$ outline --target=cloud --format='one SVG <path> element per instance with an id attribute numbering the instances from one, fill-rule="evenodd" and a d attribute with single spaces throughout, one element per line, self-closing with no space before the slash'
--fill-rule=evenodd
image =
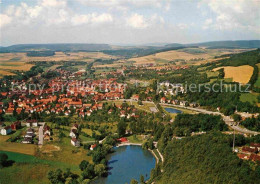
<path id="1" fill-rule="evenodd" d="M 135 13 L 136 14 L 132 14 L 127 20 L 127 25 L 129 25 L 129 26 L 134 28 L 141 29 L 148 27 L 148 24 L 143 15 L 142 15 Z"/>
<path id="2" fill-rule="evenodd" d="M 107 13 L 100 14 L 92 13 L 94 14 L 77 15 L 76 15 L 73 17 L 72 17 L 71 21 L 73 25 L 79 25 L 92 23 L 90 24 L 98 24 L 111 22 L 113 21 L 113 17 L 112 15 Z"/>
<path id="3" fill-rule="evenodd" d="M 140 14 L 134 13 L 131 16 L 126 19 L 126 25 L 136 29 L 144 29 L 148 27 L 164 25 L 164 21 L 163 17 L 159 16 L 156 14 L 154 14 L 149 17 L 143 17 L 145 16 Z"/>
<path id="4" fill-rule="evenodd" d="M 184 23 L 181 23 L 177 25 L 180 29 L 187 29 L 189 26 L 188 25 Z"/>
<path id="5" fill-rule="evenodd" d="M 37 4 L 33 6 L 29 6 L 28 4 L 22 2 L 18 5 L 11 5 L 6 8 L 5 12 L 1 16 L 1 22 L 0 27 L 4 27 L 8 25 L 8 24 L 12 24 L 18 26 L 26 25 L 35 26 L 41 25 L 42 26 L 47 26 L 63 24 L 67 26 L 75 26 L 85 24 L 98 24 L 112 22 L 114 17 L 108 13 L 96 13 L 94 12 L 86 14 L 79 14 L 71 9 L 68 5 L 66 0 L 39 0 Z"/>
<path id="6" fill-rule="evenodd" d="M 213 21 L 212 19 L 206 19 L 203 26 L 203 29 L 208 29 L 211 25 Z"/>
<path id="7" fill-rule="evenodd" d="M 122 10 L 125 11 L 129 9 L 144 8 L 164 8 L 165 10 L 169 10 L 170 8 L 170 2 L 173 0 L 160 0 L 162 1 L 154 0 L 75 0 L 77 1 L 84 5 L 88 6 L 97 7 L 104 7 L 112 9 Z"/>
<path id="8" fill-rule="evenodd" d="M 9 24 L 10 22 L 11 24 L 12 18 L 7 15 L 4 14 L 0 14 L 0 27 L 2 27 Z"/>
<path id="9" fill-rule="evenodd" d="M 65 0 L 42 0 L 41 3 L 42 6 L 47 7 L 65 7 L 67 5 L 67 1 Z"/>
<path id="10" fill-rule="evenodd" d="M 216 17 L 211 23 L 206 26 L 208 28 L 212 28 L 218 30 L 229 30 L 240 29 L 256 31 L 260 29 L 260 1 L 258 0 L 239 0 L 235 1 L 217 0 L 208 0 L 206 1 L 204 0 L 199 3 L 198 7 L 201 8 L 204 4 L 204 6 L 207 5 L 212 12 L 215 13 Z"/>

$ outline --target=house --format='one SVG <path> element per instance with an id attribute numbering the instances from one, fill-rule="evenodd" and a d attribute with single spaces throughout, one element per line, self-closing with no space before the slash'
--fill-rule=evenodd
<path id="1" fill-rule="evenodd" d="M 180 101 L 180 105 L 183 106 L 187 106 L 188 104 L 188 102 L 186 101 Z"/>
<path id="2" fill-rule="evenodd" d="M 120 138 L 116 140 L 121 143 L 128 142 L 128 139 L 124 137 Z"/>
<path id="3" fill-rule="evenodd" d="M 259 152 L 260 150 L 260 143 L 250 143 L 250 148 L 254 148 L 252 149 L 257 148 Z"/>
<path id="4" fill-rule="evenodd" d="M 75 138 L 77 137 L 77 130 L 76 129 L 72 129 L 69 135 L 70 137 Z"/>
<path id="5" fill-rule="evenodd" d="M 11 133 L 12 131 L 11 126 L 7 126 L 2 129 L 1 130 L 1 134 L 3 135 L 7 135 Z"/>
<path id="6" fill-rule="evenodd" d="M 133 95 L 131 98 L 132 100 L 139 101 L 139 95 Z"/>
<path id="7" fill-rule="evenodd" d="M 162 97 L 160 101 L 162 103 L 166 103 L 166 98 L 164 97 Z"/>
<path id="8" fill-rule="evenodd" d="M 50 135 L 48 134 L 44 134 L 44 138 L 42 138 L 46 141 L 50 141 Z"/>
<path id="9" fill-rule="evenodd" d="M 256 161 L 260 162 L 260 156 L 256 154 L 251 154 L 249 159 L 255 162 L 258 162 Z"/>
<path id="10" fill-rule="evenodd" d="M 19 121 L 15 122 L 12 124 L 11 125 L 12 130 L 16 130 L 20 128 L 21 128 L 21 123 L 22 122 Z"/>
<path id="11" fill-rule="evenodd" d="M 108 112 L 108 114 L 111 114 L 113 111 L 111 108 Z"/>
<path id="12" fill-rule="evenodd" d="M 80 141 L 76 138 L 75 137 L 71 139 L 71 144 L 76 147 L 79 147 L 80 145 Z"/>
<path id="13" fill-rule="evenodd" d="M 44 129 L 44 135 L 50 135 L 51 134 L 50 130 L 51 131 L 49 126 L 45 126 Z"/>
<path id="14" fill-rule="evenodd" d="M 32 138 L 26 137 L 25 137 L 23 141 L 21 143 L 27 144 L 31 144 L 32 142 Z"/>
<path id="15" fill-rule="evenodd" d="M 242 152 L 251 153 L 257 153 L 258 151 L 259 150 L 255 147 L 256 148 L 252 148 L 245 146 L 243 147 L 242 148 Z"/>
<path id="16" fill-rule="evenodd" d="M 237 155 L 240 159 L 247 160 L 249 159 L 249 155 L 240 153 L 237 154 Z"/>
<path id="17" fill-rule="evenodd" d="M 194 102 L 193 102 L 188 105 L 191 107 L 197 107 L 197 104 Z"/>
<path id="18" fill-rule="evenodd" d="M 94 150 L 94 147 L 95 149 L 97 145 L 95 144 L 90 146 L 90 150 L 94 151 L 92 150 Z"/>
<path id="19" fill-rule="evenodd" d="M 38 121 L 36 120 L 27 120 L 26 122 L 26 126 L 29 127 L 37 127 L 38 125 Z"/>
<path id="20" fill-rule="evenodd" d="M 76 129 L 77 130 L 79 126 L 77 125 L 79 124 L 74 124 L 72 128 L 70 129 Z"/>
<path id="21" fill-rule="evenodd" d="M 34 129 L 30 128 L 27 130 L 27 133 L 34 133 Z"/>

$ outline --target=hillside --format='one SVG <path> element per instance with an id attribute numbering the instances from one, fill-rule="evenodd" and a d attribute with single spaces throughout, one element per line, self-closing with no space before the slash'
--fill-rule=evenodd
<path id="1" fill-rule="evenodd" d="M 230 146 L 230 140 L 228 136 L 217 133 L 211 133 L 211 134 L 192 137 L 179 140 L 174 140 L 169 143 L 164 151 L 165 161 L 163 168 L 164 172 L 158 177 L 156 183 L 162 184 L 167 183 L 175 184 L 194 183 L 227 183 L 231 184 L 244 183 L 260 183 L 260 167 L 258 166 L 255 168 L 245 161 L 240 160 L 236 155 L 232 153 L 232 149 Z"/>
<path id="2" fill-rule="evenodd" d="M 74 43 L 76 44 L 21 44 L 4 47 L 0 48 L 0 52 L 15 52 L 34 51 L 42 51 L 46 50 L 57 51 L 98 51 L 107 49 L 111 49 L 111 46 L 107 44 L 78 44 Z"/>
<path id="3" fill-rule="evenodd" d="M 260 40 L 238 40 L 236 41 L 216 41 L 206 42 L 193 44 L 189 44 L 186 46 L 195 46 L 206 47 L 210 49 L 227 48 L 259 48 L 260 46 Z"/>

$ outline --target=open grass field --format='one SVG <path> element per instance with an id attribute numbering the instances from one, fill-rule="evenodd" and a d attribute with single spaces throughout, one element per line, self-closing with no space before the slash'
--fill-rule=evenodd
<path id="1" fill-rule="evenodd" d="M 260 63 L 257 64 L 259 72 L 258 74 L 258 78 L 255 84 L 253 84 L 257 87 L 260 87 Z"/>
<path id="2" fill-rule="evenodd" d="M 15 163 L 11 166 L 5 168 L 1 170 L 0 175 L 0 183 L 18 183 L 25 184 L 30 183 L 34 184 L 39 183 L 49 183 L 48 178 L 47 180 L 47 175 L 50 170 L 54 170 L 59 168 L 64 170 L 67 168 L 71 168 L 71 171 L 76 173 L 80 173 L 77 165 L 74 165 L 62 162 L 55 161 L 49 160 L 44 160 L 37 157 L 24 154 L 17 153 L 13 152 L 1 151 L 0 152 L 4 153 L 8 155 L 8 159 L 14 161 Z M 19 180 L 16 179 L 19 178 Z"/>
<path id="3" fill-rule="evenodd" d="M 224 67 L 219 67 L 212 70 L 215 71 L 221 68 L 224 68 L 225 77 L 223 78 L 232 78 L 234 82 L 238 82 L 244 84 L 248 83 L 253 73 L 253 67 L 248 65 L 244 65 L 242 66 L 234 67 L 230 66 Z"/>
<path id="4" fill-rule="evenodd" d="M 31 155 L 35 155 L 36 151 L 36 147 L 38 146 L 31 144 L 24 144 L 12 142 L 5 142 L 11 137 L 9 136 L 4 136 L 0 135 L 0 151 L 6 151 L 15 152 L 23 154 Z"/>
<path id="5" fill-rule="evenodd" d="M 240 97 L 240 101 L 245 102 L 250 102 L 251 104 L 255 104 L 257 101 L 257 95 L 259 94 L 255 93 L 242 93 Z"/>

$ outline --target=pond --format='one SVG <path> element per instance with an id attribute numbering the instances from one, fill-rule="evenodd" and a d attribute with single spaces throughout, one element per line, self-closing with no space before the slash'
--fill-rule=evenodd
<path id="1" fill-rule="evenodd" d="M 166 111 L 170 113 L 174 113 L 177 114 L 182 113 L 182 111 L 177 109 L 171 108 L 165 108 Z"/>
<path id="2" fill-rule="evenodd" d="M 156 164 L 156 160 L 152 153 L 149 151 L 144 149 L 143 150 L 141 146 L 131 145 L 127 145 L 129 146 L 122 146 L 113 148 L 115 152 L 109 155 L 108 154 L 108 159 L 109 175 L 106 177 L 99 178 L 91 183 L 94 184 L 121 184 L 130 183 L 131 179 L 135 179 L 140 182 L 140 175 L 144 176 L 145 180 L 148 180 L 150 176 L 150 171 L 151 171 L 153 167 L 154 169 Z"/>

